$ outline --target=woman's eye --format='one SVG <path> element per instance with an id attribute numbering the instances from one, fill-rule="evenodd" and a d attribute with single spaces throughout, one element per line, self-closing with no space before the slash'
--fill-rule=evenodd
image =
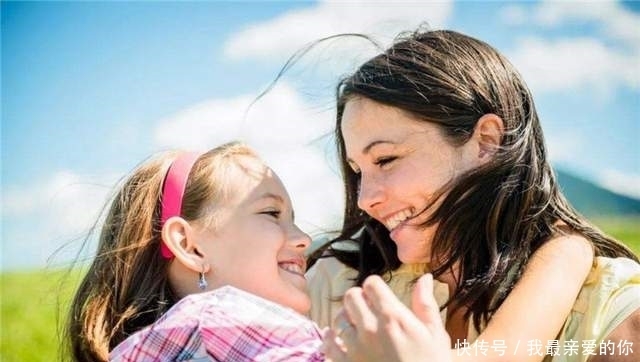
<path id="1" fill-rule="evenodd" d="M 358 167 L 353 164 L 349 163 L 347 168 L 348 170 L 350 169 L 353 173 L 357 175 L 360 174 L 360 171 Z"/>
<path id="2" fill-rule="evenodd" d="M 382 157 L 377 159 L 374 163 L 376 165 L 381 167 L 389 164 L 397 159 L 397 157 L 393 156 L 390 156 L 386 157 Z"/>

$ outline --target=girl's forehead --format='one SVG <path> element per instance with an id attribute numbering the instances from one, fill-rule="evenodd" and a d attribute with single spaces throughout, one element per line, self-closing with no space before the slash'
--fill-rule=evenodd
<path id="1" fill-rule="evenodd" d="M 239 155 L 235 156 L 234 165 L 246 175 L 244 176 L 253 177 L 251 176 L 261 178 L 269 169 L 267 165 L 259 158 L 254 156 L 246 155 Z"/>
<path id="2" fill-rule="evenodd" d="M 283 199 L 288 199 L 287 193 L 278 175 L 259 158 L 251 157 L 243 157 L 235 163 L 235 167 L 227 173 L 228 178 L 225 182 L 232 193 L 244 201 L 250 201 L 253 194 L 260 192 L 266 192 L 279 195 Z"/>

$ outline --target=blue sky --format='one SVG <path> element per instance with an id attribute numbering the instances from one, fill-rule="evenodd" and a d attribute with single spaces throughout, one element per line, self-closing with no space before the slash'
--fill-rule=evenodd
<path id="1" fill-rule="evenodd" d="M 418 3 L 350 2 L 346 4 L 323 2 L 2 2 L 2 128 L 2 270 L 63 264 L 76 254 L 84 235 L 120 177 L 153 152 L 171 148 L 205 149 L 237 137 L 253 145 L 282 177 L 291 194 L 301 228 L 312 234 L 338 225 L 342 199 L 340 182 L 332 162 L 331 140 L 325 136 L 333 124 L 332 93 L 336 80 L 374 52 L 364 43 L 347 39 L 318 47 L 295 65 L 270 93 L 244 114 L 250 101 L 272 81 L 288 57 L 310 41 L 339 32 L 359 32 L 374 35 L 385 45 L 401 30 L 411 30 L 422 23 L 461 31 L 490 43 L 506 55 L 522 73 L 534 93 L 554 164 L 616 191 L 640 198 L 640 3 L 592 2 L 458 2 Z"/>

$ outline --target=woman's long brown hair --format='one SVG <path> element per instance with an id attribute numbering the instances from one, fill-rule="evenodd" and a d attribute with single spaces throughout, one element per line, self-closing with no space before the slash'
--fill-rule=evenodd
<path id="1" fill-rule="evenodd" d="M 518 73 L 506 59 L 488 44 L 457 32 L 443 31 L 418 31 L 399 38 L 388 50 L 366 62 L 352 75 L 342 80 L 337 88 L 337 109 L 335 133 L 345 192 L 344 222 L 340 234 L 311 255 L 311 264 L 320 257 L 334 256 L 347 265 L 359 271 L 355 283 L 359 285 L 371 274 L 387 275 L 401 264 L 397 256 L 395 244 L 384 226 L 364 213 L 357 205 L 359 178 L 349 167 L 341 127 L 342 115 L 346 102 L 355 97 L 363 97 L 404 110 L 418 119 L 438 125 L 451 144 L 460 145 L 468 141 L 479 118 L 491 112 L 502 118 L 505 131 L 500 148 L 492 161 L 459 177 L 441 191 L 442 203 L 427 224 L 438 224 L 430 254 L 439 257 L 439 263 L 432 272 L 436 278 L 459 263 L 460 273 L 456 290 L 447 304 L 455 307 L 468 306 L 467 318 L 472 315 L 477 329 L 487 321 L 504 300 L 520 276 L 531 255 L 545 242 L 562 231 L 554 225 L 565 224 L 573 232 L 580 233 L 591 241 L 597 256 L 624 257 L 638 260 L 637 256 L 621 243 L 604 234 L 573 209 L 560 191 L 553 170 L 549 164 L 542 131 L 531 93 Z M 360 246 L 357 252 L 333 247 L 333 243 L 352 240 Z"/>

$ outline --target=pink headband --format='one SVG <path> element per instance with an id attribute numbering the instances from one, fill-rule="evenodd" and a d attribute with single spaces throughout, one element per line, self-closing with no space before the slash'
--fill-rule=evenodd
<path id="1" fill-rule="evenodd" d="M 162 206 L 161 217 L 161 227 L 171 217 L 181 215 L 182 202 L 189 174 L 194 164 L 201 154 L 194 152 L 188 152 L 180 155 L 173 161 L 167 172 L 164 182 L 161 201 Z M 170 259 L 174 256 L 171 250 L 167 247 L 165 243 L 161 241 L 161 254 L 165 259 Z"/>

